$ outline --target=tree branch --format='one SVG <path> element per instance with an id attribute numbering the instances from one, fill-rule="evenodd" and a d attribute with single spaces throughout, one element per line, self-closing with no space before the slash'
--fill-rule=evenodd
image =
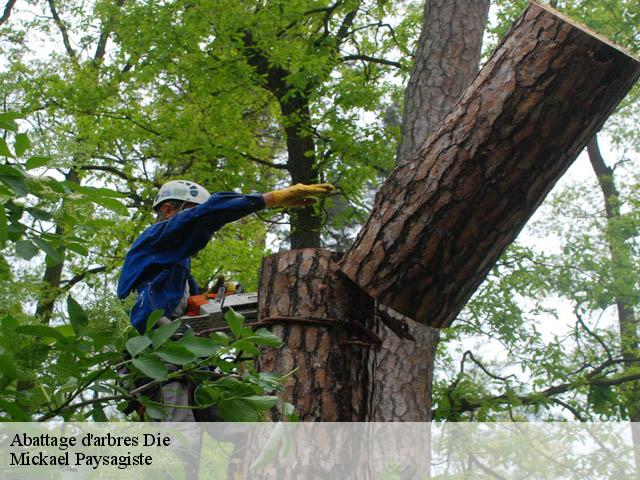
<path id="1" fill-rule="evenodd" d="M 273 168 L 283 170 L 285 170 L 289 167 L 285 164 L 275 164 L 271 162 L 258 158 L 250 154 L 241 152 L 239 153 L 245 158 L 256 163 L 267 166 Z"/>
<path id="2" fill-rule="evenodd" d="M 103 272 L 106 270 L 106 266 L 97 267 L 91 268 L 85 271 L 74 276 L 68 280 L 63 281 L 64 286 L 62 287 L 64 290 L 68 290 L 76 284 L 84 280 L 88 276 L 97 273 Z"/>
<path id="3" fill-rule="evenodd" d="M 584 377 L 571 382 L 567 382 L 552 386 L 540 391 L 522 395 L 515 394 L 511 389 L 509 393 L 478 399 L 468 400 L 464 398 L 454 400 L 452 395 L 449 395 L 450 403 L 450 414 L 458 415 L 467 412 L 472 412 L 483 406 L 492 403 L 499 405 L 504 404 L 511 404 L 516 400 L 522 405 L 532 405 L 540 403 L 544 400 L 555 401 L 554 396 L 562 394 L 582 386 L 613 386 L 636 381 L 640 379 L 640 374 L 636 373 L 608 378 L 598 377 L 600 373 L 610 366 L 628 363 L 628 359 L 615 359 L 605 362 Z M 463 368 L 464 356 L 460 373 L 447 391 L 453 392 L 459 381 Z M 437 416 L 437 409 L 432 413 Z M 640 359 L 635 359 L 637 363 Z"/>
<path id="4" fill-rule="evenodd" d="M 0 25 L 4 24 L 9 18 L 12 10 L 17 0 L 8 0 L 5 6 L 4 11 L 2 17 L 0 17 Z"/>
<path id="5" fill-rule="evenodd" d="M 102 61 L 106 52 L 106 45 L 111 32 L 109 24 L 110 24 L 112 20 L 110 17 L 103 25 L 96 49 L 93 59 L 94 63 Z M 116 5 L 121 8 L 126 0 L 117 0 Z"/>
<path id="6" fill-rule="evenodd" d="M 67 29 L 64 23 L 61 19 L 59 15 L 55 6 L 54 0 L 47 0 L 54 20 L 62 36 L 64 45 L 67 52 L 69 56 L 73 61 L 77 61 L 77 55 L 73 48 L 72 48 Z"/>
<path id="7" fill-rule="evenodd" d="M 344 62 L 355 60 L 359 60 L 367 62 L 380 64 L 394 67 L 400 69 L 402 68 L 402 64 L 398 62 L 393 61 L 361 54 L 355 54 L 351 55 L 348 55 L 340 58 L 339 61 Z"/>

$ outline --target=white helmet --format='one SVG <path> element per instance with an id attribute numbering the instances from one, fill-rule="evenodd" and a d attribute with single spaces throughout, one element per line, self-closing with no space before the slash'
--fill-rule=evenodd
<path id="1" fill-rule="evenodd" d="M 179 180 L 174 180 L 166 183 L 161 187 L 153 202 L 153 209 L 166 200 L 176 200 L 198 204 L 204 203 L 210 196 L 209 192 L 203 187 L 195 182 Z"/>

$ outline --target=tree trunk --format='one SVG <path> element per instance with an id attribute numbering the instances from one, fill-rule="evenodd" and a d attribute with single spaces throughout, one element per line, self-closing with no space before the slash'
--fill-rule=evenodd
<path id="1" fill-rule="evenodd" d="M 420 322 L 435 327 L 445 327 L 451 323 L 503 251 L 514 239 L 545 196 L 638 78 L 640 63 L 623 52 L 556 14 L 550 8 L 534 3 L 528 7 L 438 130 L 409 160 L 396 168 L 378 193 L 373 211 L 342 263 L 344 273 L 380 302 Z"/>
<path id="2" fill-rule="evenodd" d="M 272 331 L 283 339 L 284 345 L 279 349 L 266 349 L 258 359 L 257 369 L 284 374 L 295 372 L 288 381 L 283 400 L 294 403 L 302 421 L 363 421 L 367 419 L 370 400 L 370 380 L 367 373 L 370 351 L 379 346 L 379 339 L 369 331 L 375 318 L 373 300 L 338 272 L 337 265 L 340 255 L 326 250 L 305 249 L 282 252 L 263 259 L 259 291 L 259 321 L 272 326 Z"/>
<path id="3" fill-rule="evenodd" d="M 424 8 L 423 25 L 416 51 L 414 64 L 405 95 L 405 104 L 402 123 L 402 139 L 398 149 L 397 164 L 402 164 L 417 150 L 449 111 L 477 73 L 484 31 L 489 8 L 489 0 L 470 2 L 466 0 L 426 0 Z M 373 392 L 373 419 L 377 421 L 429 421 L 431 417 L 433 371 L 438 334 L 436 330 L 418 323 L 381 305 L 382 314 L 390 315 L 405 323 L 407 330 L 414 340 L 402 339 L 380 322 L 377 331 L 384 344 L 376 355 L 372 373 L 375 386 Z"/>
<path id="4" fill-rule="evenodd" d="M 55 265 L 46 267 L 43 279 L 44 288 L 38 300 L 36 311 L 36 317 L 40 318 L 41 323 L 45 324 L 49 324 L 52 316 L 55 303 L 60 294 L 60 286 L 62 274 L 64 267 L 66 249 L 62 246 L 59 250 L 60 256 L 60 262 Z M 75 169 L 71 168 L 65 176 L 65 180 L 70 181 L 75 183 L 79 183 L 79 178 Z M 56 237 L 61 237 L 64 233 L 63 225 L 57 224 L 55 231 Z"/>
<path id="5" fill-rule="evenodd" d="M 640 356 L 638 349 L 640 345 L 640 339 L 638 333 L 638 321 L 634 313 L 633 300 L 636 296 L 634 279 L 635 273 L 630 247 L 625 240 L 629 240 L 616 231 L 616 223 L 620 221 L 619 194 L 615 185 L 613 169 L 606 165 L 600 151 L 595 134 L 588 144 L 587 150 L 592 167 L 596 175 L 604 200 L 607 223 L 607 240 L 612 266 L 612 281 L 617 287 L 615 298 L 620 336 L 620 347 L 622 356 L 625 361 L 623 374 L 630 374 Z M 635 456 L 636 469 L 640 472 L 640 382 L 636 381 L 628 384 L 625 388 L 626 399 L 625 403 L 631 425 Z"/>
<path id="6" fill-rule="evenodd" d="M 291 176 L 292 184 L 302 183 L 309 184 L 317 183 L 318 175 L 315 166 L 315 147 L 314 140 L 307 128 L 310 124 L 310 111 L 307 99 L 303 97 L 291 97 L 292 93 L 288 92 L 289 100 L 281 102 L 281 109 L 286 122 L 291 122 L 285 128 L 288 155 L 287 168 Z M 313 207 L 307 207 L 290 211 L 291 223 L 291 232 L 290 237 L 291 249 L 316 248 L 320 247 L 320 239 L 321 217 L 315 212 Z"/>

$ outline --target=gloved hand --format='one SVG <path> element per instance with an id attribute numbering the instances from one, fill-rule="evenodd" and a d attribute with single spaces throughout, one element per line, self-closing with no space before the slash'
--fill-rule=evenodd
<path id="1" fill-rule="evenodd" d="M 327 195 L 335 189 L 333 185 L 329 184 L 323 184 L 305 185 L 300 183 L 287 188 L 270 192 L 272 200 L 268 206 L 275 207 L 300 207 L 314 204 L 317 200 L 312 197 Z"/>

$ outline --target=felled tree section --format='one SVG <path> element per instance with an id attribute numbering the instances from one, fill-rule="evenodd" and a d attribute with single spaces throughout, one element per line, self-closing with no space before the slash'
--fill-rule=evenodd
<path id="1" fill-rule="evenodd" d="M 451 323 L 506 247 L 510 244 L 549 191 L 635 82 L 640 74 L 640 63 L 624 52 L 546 7 L 534 3 L 527 8 L 462 97 L 435 132 L 409 161 L 394 170 L 378 192 L 372 213 L 342 263 L 343 272 L 378 301 L 418 321 L 434 327 L 445 327 Z"/>
<path id="2" fill-rule="evenodd" d="M 265 349 L 258 359 L 258 369 L 285 375 L 296 372 L 289 377 L 283 397 L 285 401 L 293 402 L 302 421 L 365 421 L 369 412 L 370 383 L 366 367 L 372 352 L 381 345 L 379 338 L 369 330 L 375 320 L 374 302 L 370 297 L 338 271 L 339 254 L 319 249 L 301 249 L 282 252 L 263 258 L 259 291 L 259 321 L 283 339 L 284 345 L 279 349 Z"/>

